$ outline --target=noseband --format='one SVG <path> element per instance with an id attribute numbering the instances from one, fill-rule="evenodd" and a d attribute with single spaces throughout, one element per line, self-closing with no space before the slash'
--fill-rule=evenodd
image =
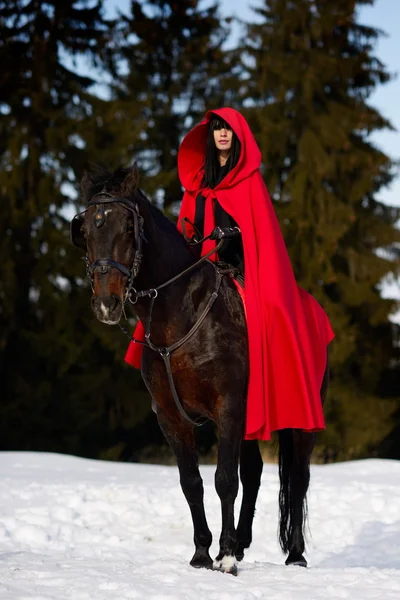
<path id="1" fill-rule="evenodd" d="M 142 248 L 144 238 L 144 221 L 139 212 L 138 204 L 128 198 L 113 196 L 104 189 L 92 197 L 84 211 L 75 215 L 71 223 L 71 241 L 77 247 L 82 249 L 81 235 L 80 232 L 85 215 L 88 209 L 93 206 L 98 207 L 94 216 L 94 223 L 97 228 L 101 227 L 106 221 L 106 214 L 104 209 L 104 205 L 113 204 L 120 204 L 130 211 L 134 220 L 134 228 L 135 250 L 130 268 L 110 258 L 99 258 L 90 264 L 87 252 L 84 259 L 86 264 L 86 272 L 91 285 L 92 291 L 94 290 L 94 274 L 96 271 L 102 274 L 106 274 L 110 268 L 114 268 L 118 270 L 127 277 L 124 295 L 124 303 L 131 299 L 132 295 L 135 291 L 133 287 L 133 283 L 138 274 L 143 257 Z"/>

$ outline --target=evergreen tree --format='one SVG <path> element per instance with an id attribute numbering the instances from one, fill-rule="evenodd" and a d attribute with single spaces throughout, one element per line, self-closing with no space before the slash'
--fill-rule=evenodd
<path id="1" fill-rule="evenodd" d="M 0 0 L 0 60 L 2 67 L 0 79 L 0 257 L 0 366 L 1 392 L 0 415 L 1 449 L 29 449 L 54 450 L 94 455 L 118 442 L 117 431 L 123 421 L 130 429 L 139 415 L 128 406 L 138 381 L 132 374 L 122 376 L 121 363 L 125 341 L 116 342 L 108 330 L 96 322 L 90 311 L 90 295 L 86 285 L 82 284 L 82 263 L 70 244 L 65 210 L 70 204 L 69 191 L 81 177 L 86 154 L 96 155 L 88 146 L 86 123 L 95 109 L 101 112 L 101 103 L 89 93 L 93 79 L 76 73 L 76 61 L 87 59 L 93 67 L 100 64 L 108 27 L 102 16 L 102 3 L 85 0 L 6 0 Z"/>
<path id="2" fill-rule="evenodd" d="M 159 201 L 168 210 L 171 204 L 181 199 L 181 189 L 177 174 L 176 162 L 178 147 L 186 130 L 202 117 L 206 109 L 222 105 L 229 96 L 229 83 L 233 66 L 230 53 L 221 49 L 229 31 L 226 22 L 219 17 L 217 4 L 202 9 L 200 0 L 132 0 L 132 15 L 117 28 L 125 42 L 121 44 L 120 54 L 126 68 L 126 75 L 121 77 L 120 85 L 114 88 L 114 98 L 124 117 L 120 122 L 124 130 L 119 137 L 128 152 L 127 161 L 133 152 L 145 177 L 145 190 Z"/>
<path id="3" fill-rule="evenodd" d="M 328 430 L 322 438 L 325 458 L 362 456 L 373 450 L 390 428 L 390 416 L 400 391 L 393 373 L 399 362 L 399 347 L 394 342 L 394 328 L 388 317 L 396 310 L 396 302 L 381 297 L 381 281 L 398 268 L 395 246 L 400 236 L 395 226 L 400 211 L 379 201 L 379 192 L 393 180 L 394 164 L 372 141 L 371 133 L 392 126 L 367 101 L 377 86 L 389 81 L 389 74 L 373 53 L 378 31 L 357 22 L 357 8 L 372 2 L 364 0 L 268 0 L 257 10 L 258 24 L 249 24 L 243 51 L 248 77 L 243 99 L 250 105 L 248 116 L 260 144 L 264 160 L 265 178 L 276 207 L 296 275 L 300 284 L 318 299 L 330 315 L 336 334 L 330 356 L 333 377 L 326 407 Z"/>

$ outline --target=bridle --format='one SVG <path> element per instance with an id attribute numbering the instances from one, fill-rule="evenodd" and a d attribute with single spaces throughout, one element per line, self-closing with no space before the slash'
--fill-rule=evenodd
<path id="1" fill-rule="evenodd" d="M 123 299 L 124 305 L 136 292 L 133 286 L 134 281 L 139 272 L 143 256 L 142 249 L 143 241 L 145 241 L 144 230 L 144 221 L 139 212 L 138 204 L 130 199 L 125 197 L 113 196 L 104 189 L 92 197 L 85 210 L 75 215 L 72 220 L 70 229 L 72 244 L 81 249 L 86 249 L 86 254 L 84 258 L 86 266 L 86 272 L 93 292 L 94 290 L 94 273 L 97 271 L 103 274 L 107 273 L 111 267 L 118 270 L 127 277 Z M 104 205 L 110 204 L 121 204 L 132 214 L 134 222 L 134 229 L 135 249 L 131 265 L 129 268 L 111 258 L 100 258 L 90 263 L 87 251 L 86 244 L 82 240 L 81 228 L 87 211 L 93 206 L 97 207 L 93 218 L 96 227 L 99 228 L 105 223 L 106 217 Z"/>
<path id="2" fill-rule="evenodd" d="M 232 269 L 222 270 L 213 263 L 216 275 L 215 287 L 203 311 L 187 334 L 181 339 L 167 347 L 161 347 L 154 344 L 151 339 L 150 333 L 153 309 L 159 290 L 168 286 L 196 268 L 205 261 L 220 248 L 224 240 L 220 240 L 215 247 L 186 269 L 162 284 L 150 290 L 136 291 L 132 284 L 139 271 L 143 257 L 142 250 L 142 243 L 147 240 L 144 235 L 144 218 L 140 215 L 138 204 L 127 198 L 113 196 L 104 189 L 92 197 L 85 210 L 74 216 L 71 222 L 71 241 L 77 247 L 86 251 L 85 261 L 87 274 L 93 291 L 94 287 L 94 272 L 99 268 L 101 273 L 107 273 L 110 268 L 116 268 L 127 277 L 123 304 L 129 300 L 134 305 L 139 298 L 149 297 L 150 301 L 145 327 L 145 342 L 133 338 L 124 326 L 118 323 L 119 327 L 132 342 L 141 344 L 146 346 L 160 355 L 164 362 L 171 391 L 174 401 L 183 418 L 192 425 L 201 426 L 210 419 L 198 421 L 191 419 L 184 409 L 178 396 L 173 378 L 171 367 L 171 358 L 172 352 L 180 347 L 194 335 L 201 325 L 211 309 L 218 296 L 223 276 L 231 273 Z M 96 227 L 101 227 L 107 218 L 103 206 L 112 203 L 120 203 L 132 213 L 134 221 L 135 242 L 136 246 L 131 267 L 129 268 L 110 258 L 99 258 L 90 264 L 87 252 L 87 246 L 81 234 L 81 229 L 85 214 L 91 206 L 98 206 L 94 218 Z M 207 236 L 193 243 L 200 244 L 211 236 Z"/>

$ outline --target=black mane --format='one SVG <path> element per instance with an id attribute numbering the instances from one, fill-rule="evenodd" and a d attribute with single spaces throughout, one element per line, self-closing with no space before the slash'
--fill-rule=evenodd
<path id="1" fill-rule="evenodd" d="M 112 172 L 100 165 L 96 165 L 88 175 L 88 181 L 83 191 L 83 198 L 87 203 L 95 195 L 104 190 L 110 193 L 114 193 L 116 196 L 121 195 L 121 188 L 124 181 L 132 171 L 132 167 L 120 166 Z M 140 188 L 137 188 L 133 197 L 144 211 L 150 214 L 151 219 L 156 227 L 162 230 L 173 231 L 177 238 L 183 238 L 178 232 L 174 223 L 158 208 L 152 203 Z"/>
<path id="2" fill-rule="evenodd" d="M 88 184 L 83 191 L 84 198 L 87 202 L 96 194 L 100 192 L 104 189 L 110 193 L 118 191 L 126 177 L 127 177 L 131 170 L 129 167 L 119 166 L 113 173 L 102 166 L 98 165 L 93 168 L 89 174 Z"/>

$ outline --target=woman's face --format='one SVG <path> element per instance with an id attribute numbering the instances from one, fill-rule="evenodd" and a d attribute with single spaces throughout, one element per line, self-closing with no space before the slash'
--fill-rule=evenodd
<path id="1" fill-rule="evenodd" d="M 222 151 L 228 151 L 231 149 L 233 132 L 229 129 L 224 128 L 220 129 L 213 130 L 214 139 L 217 150 Z"/>

